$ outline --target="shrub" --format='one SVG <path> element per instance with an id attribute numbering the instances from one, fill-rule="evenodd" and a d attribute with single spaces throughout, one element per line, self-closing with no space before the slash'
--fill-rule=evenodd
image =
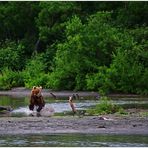
<path id="1" fill-rule="evenodd" d="M 23 69 L 25 64 L 24 53 L 24 48 L 25 48 L 23 44 L 19 42 L 16 42 L 18 43 L 12 41 L 6 40 L 2 45 L 2 47 L 0 49 L 0 70 L 1 70 L 5 67 L 7 67 L 13 70 L 22 70 L 22 67 Z"/>
<path id="2" fill-rule="evenodd" d="M 32 88 L 32 86 L 37 85 L 42 85 L 44 87 L 46 84 L 46 76 L 44 72 L 44 68 L 45 66 L 42 61 L 42 55 L 40 55 L 33 57 L 27 64 L 27 65 L 24 71 L 23 70 L 24 77 L 25 87 L 30 88 Z"/>
<path id="3" fill-rule="evenodd" d="M 110 80 L 112 79 L 110 79 L 113 74 L 115 73 L 114 70 L 114 69 L 107 68 L 106 66 L 102 66 L 98 67 L 98 72 L 90 75 L 89 73 L 86 77 L 87 87 L 88 90 L 99 90 L 100 95 L 104 95 L 108 93 L 115 88 L 114 83 Z"/>
<path id="4" fill-rule="evenodd" d="M 4 68 L 1 73 L 0 76 L 0 89 L 11 89 L 13 87 L 24 86 L 24 80 L 23 76 L 24 77 L 22 72 L 18 71 L 19 72 L 15 71 L 10 70 L 12 69 Z"/>
<path id="5" fill-rule="evenodd" d="M 96 105 L 97 106 L 93 109 L 88 110 L 88 112 L 90 115 L 101 114 L 111 114 L 121 111 L 121 107 L 118 106 L 112 103 L 112 101 L 107 97 L 105 96 L 100 98 L 100 103 Z"/>

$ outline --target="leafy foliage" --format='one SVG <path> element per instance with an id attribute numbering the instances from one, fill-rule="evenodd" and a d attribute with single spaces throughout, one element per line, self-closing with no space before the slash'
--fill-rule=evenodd
<path id="1" fill-rule="evenodd" d="M 45 73 L 44 72 L 44 64 L 42 62 L 42 55 L 38 56 L 40 55 L 36 56 L 33 57 L 35 58 L 33 58 L 28 62 L 24 71 L 23 70 L 24 77 L 25 87 L 30 88 L 32 88 L 32 86 L 38 86 L 40 85 L 44 87 L 46 82 L 47 82 Z"/>
<path id="2" fill-rule="evenodd" d="M 3 69 L 0 75 L 0 89 L 5 89 L 3 90 L 8 89 L 9 89 L 13 87 L 24 86 L 24 80 L 22 72 L 17 72 L 13 71 L 10 69 L 6 67 L 6 68 Z"/>
<path id="3" fill-rule="evenodd" d="M 29 88 L 35 85 L 41 85 L 44 87 L 59 90 L 97 90 L 102 94 L 114 92 L 144 94 L 148 94 L 148 53 L 147 49 L 148 45 L 147 36 L 148 38 L 147 15 L 148 2 L 81 2 L 53 2 L 0 2 L 0 73 L 0 89 L 10 89 L 16 86 L 24 86 Z"/>
<path id="4" fill-rule="evenodd" d="M 122 111 L 123 113 L 123 109 L 120 107 L 114 104 L 113 103 L 108 97 L 101 97 L 100 99 L 100 103 L 98 103 L 94 109 L 91 109 L 87 111 L 90 115 L 98 114 L 96 115 L 101 114 L 112 114 L 117 112 L 121 112 Z"/>
<path id="5" fill-rule="evenodd" d="M 23 56 L 24 52 L 24 48 L 23 44 L 19 43 L 20 42 L 16 43 L 12 41 L 6 40 L 5 43 L 3 43 L 0 49 L 0 70 L 1 70 L 6 67 L 11 68 L 13 70 L 20 70 L 24 67 L 25 63 L 25 58 Z"/>

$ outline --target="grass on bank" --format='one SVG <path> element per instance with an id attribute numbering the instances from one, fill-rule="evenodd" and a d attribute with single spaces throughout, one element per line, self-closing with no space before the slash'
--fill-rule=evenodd
<path id="1" fill-rule="evenodd" d="M 117 113 L 122 114 L 127 114 L 122 107 L 118 106 L 120 105 L 113 104 L 112 100 L 109 100 L 111 99 L 105 96 L 101 97 L 99 102 L 101 103 L 96 104 L 95 108 L 88 109 L 87 112 L 88 115 L 96 115 L 100 114 L 98 115 L 111 114 Z"/>

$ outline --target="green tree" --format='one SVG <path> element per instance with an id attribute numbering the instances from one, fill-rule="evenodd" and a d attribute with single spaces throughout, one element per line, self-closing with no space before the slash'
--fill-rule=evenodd
<path id="1" fill-rule="evenodd" d="M 10 68 L 10 69 L 18 71 L 18 70 L 22 70 L 24 67 L 26 58 L 25 60 L 24 55 L 24 47 L 25 49 L 24 45 L 18 42 L 18 43 L 13 42 L 15 41 L 11 41 L 7 40 L 6 42 L 1 45 L 0 52 L 0 70 L 1 70 L 6 67 Z"/>
<path id="2" fill-rule="evenodd" d="M 1 40 L 8 39 L 21 39 L 25 37 L 26 36 L 28 37 L 33 35 L 37 33 L 37 29 L 35 25 L 35 17 L 37 17 L 38 13 L 38 2 L 0 2 L 0 21 L 1 19 L 0 28 L 0 38 Z"/>
<path id="3" fill-rule="evenodd" d="M 54 61 L 55 61 L 54 63 L 53 72 L 51 76 L 53 81 L 55 82 L 51 81 L 49 82 L 52 87 L 59 89 L 74 89 L 75 85 L 76 87 L 75 80 L 76 78 L 79 73 L 79 71 L 81 68 L 82 60 L 80 56 L 81 56 L 79 52 L 81 48 L 81 44 L 80 39 L 81 41 L 81 35 L 78 33 L 80 32 L 82 27 L 83 27 L 81 22 L 79 18 L 75 16 L 71 21 L 67 22 L 67 27 L 66 25 L 67 30 L 66 32 L 67 40 L 66 42 L 57 44 L 57 50 Z"/>
<path id="4" fill-rule="evenodd" d="M 45 86 L 47 82 L 47 78 L 44 71 L 45 66 L 42 59 L 42 54 L 38 55 L 38 54 L 36 55 L 29 60 L 29 63 L 28 61 L 25 69 L 23 72 L 24 78 L 25 87 L 30 88 L 32 88 L 32 86 L 37 86 L 41 85 L 41 86 L 45 87 Z"/>
<path id="5" fill-rule="evenodd" d="M 117 19 L 117 25 L 119 25 L 123 27 L 127 27 L 130 28 L 134 27 L 138 25 L 138 26 L 142 26 L 144 24 L 148 25 L 147 17 L 148 3 L 148 2 L 141 2 L 143 1 L 136 2 L 128 1 L 130 2 L 125 1 L 123 4 L 123 7 L 118 9 L 117 14 L 118 12 Z"/>
<path id="6" fill-rule="evenodd" d="M 48 41 L 48 45 L 52 44 L 54 41 L 63 39 L 63 36 L 64 24 L 74 12 L 76 8 L 74 2 L 40 2 L 40 6 L 41 10 L 39 14 L 39 16 L 37 20 L 37 24 L 39 31 L 39 39 L 45 41 L 46 44 Z"/>
<path id="7" fill-rule="evenodd" d="M 55 67 L 53 71 L 53 72 L 57 73 L 55 75 L 58 82 L 59 79 L 58 85 L 60 86 L 56 86 L 59 88 L 68 86 L 69 89 L 82 89 L 80 90 L 86 89 L 86 75 L 89 73 L 93 73 L 97 71 L 98 67 L 99 66 L 104 65 L 108 65 L 111 61 L 111 54 L 115 49 L 118 45 L 118 39 L 119 39 L 116 35 L 119 31 L 113 27 L 109 24 L 109 22 L 111 18 L 110 13 L 100 13 L 100 12 L 90 17 L 87 24 L 83 25 L 79 17 L 75 16 L 69 21 L 67 22 L 66 29 L 65 33 L 66 33 L 67 40 L 65 42 L 57 44 L 57 50 L 55 58 Z M 59 73 L 59 78 L 58 76 Z"/>

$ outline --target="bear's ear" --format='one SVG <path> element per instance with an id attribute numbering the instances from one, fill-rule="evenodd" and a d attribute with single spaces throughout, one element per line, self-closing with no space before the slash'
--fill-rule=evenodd
<path id="1" fill-rule="evenodd" d="M 36 89 L 36 86 L 33 86 L 33 89 Z"/>

